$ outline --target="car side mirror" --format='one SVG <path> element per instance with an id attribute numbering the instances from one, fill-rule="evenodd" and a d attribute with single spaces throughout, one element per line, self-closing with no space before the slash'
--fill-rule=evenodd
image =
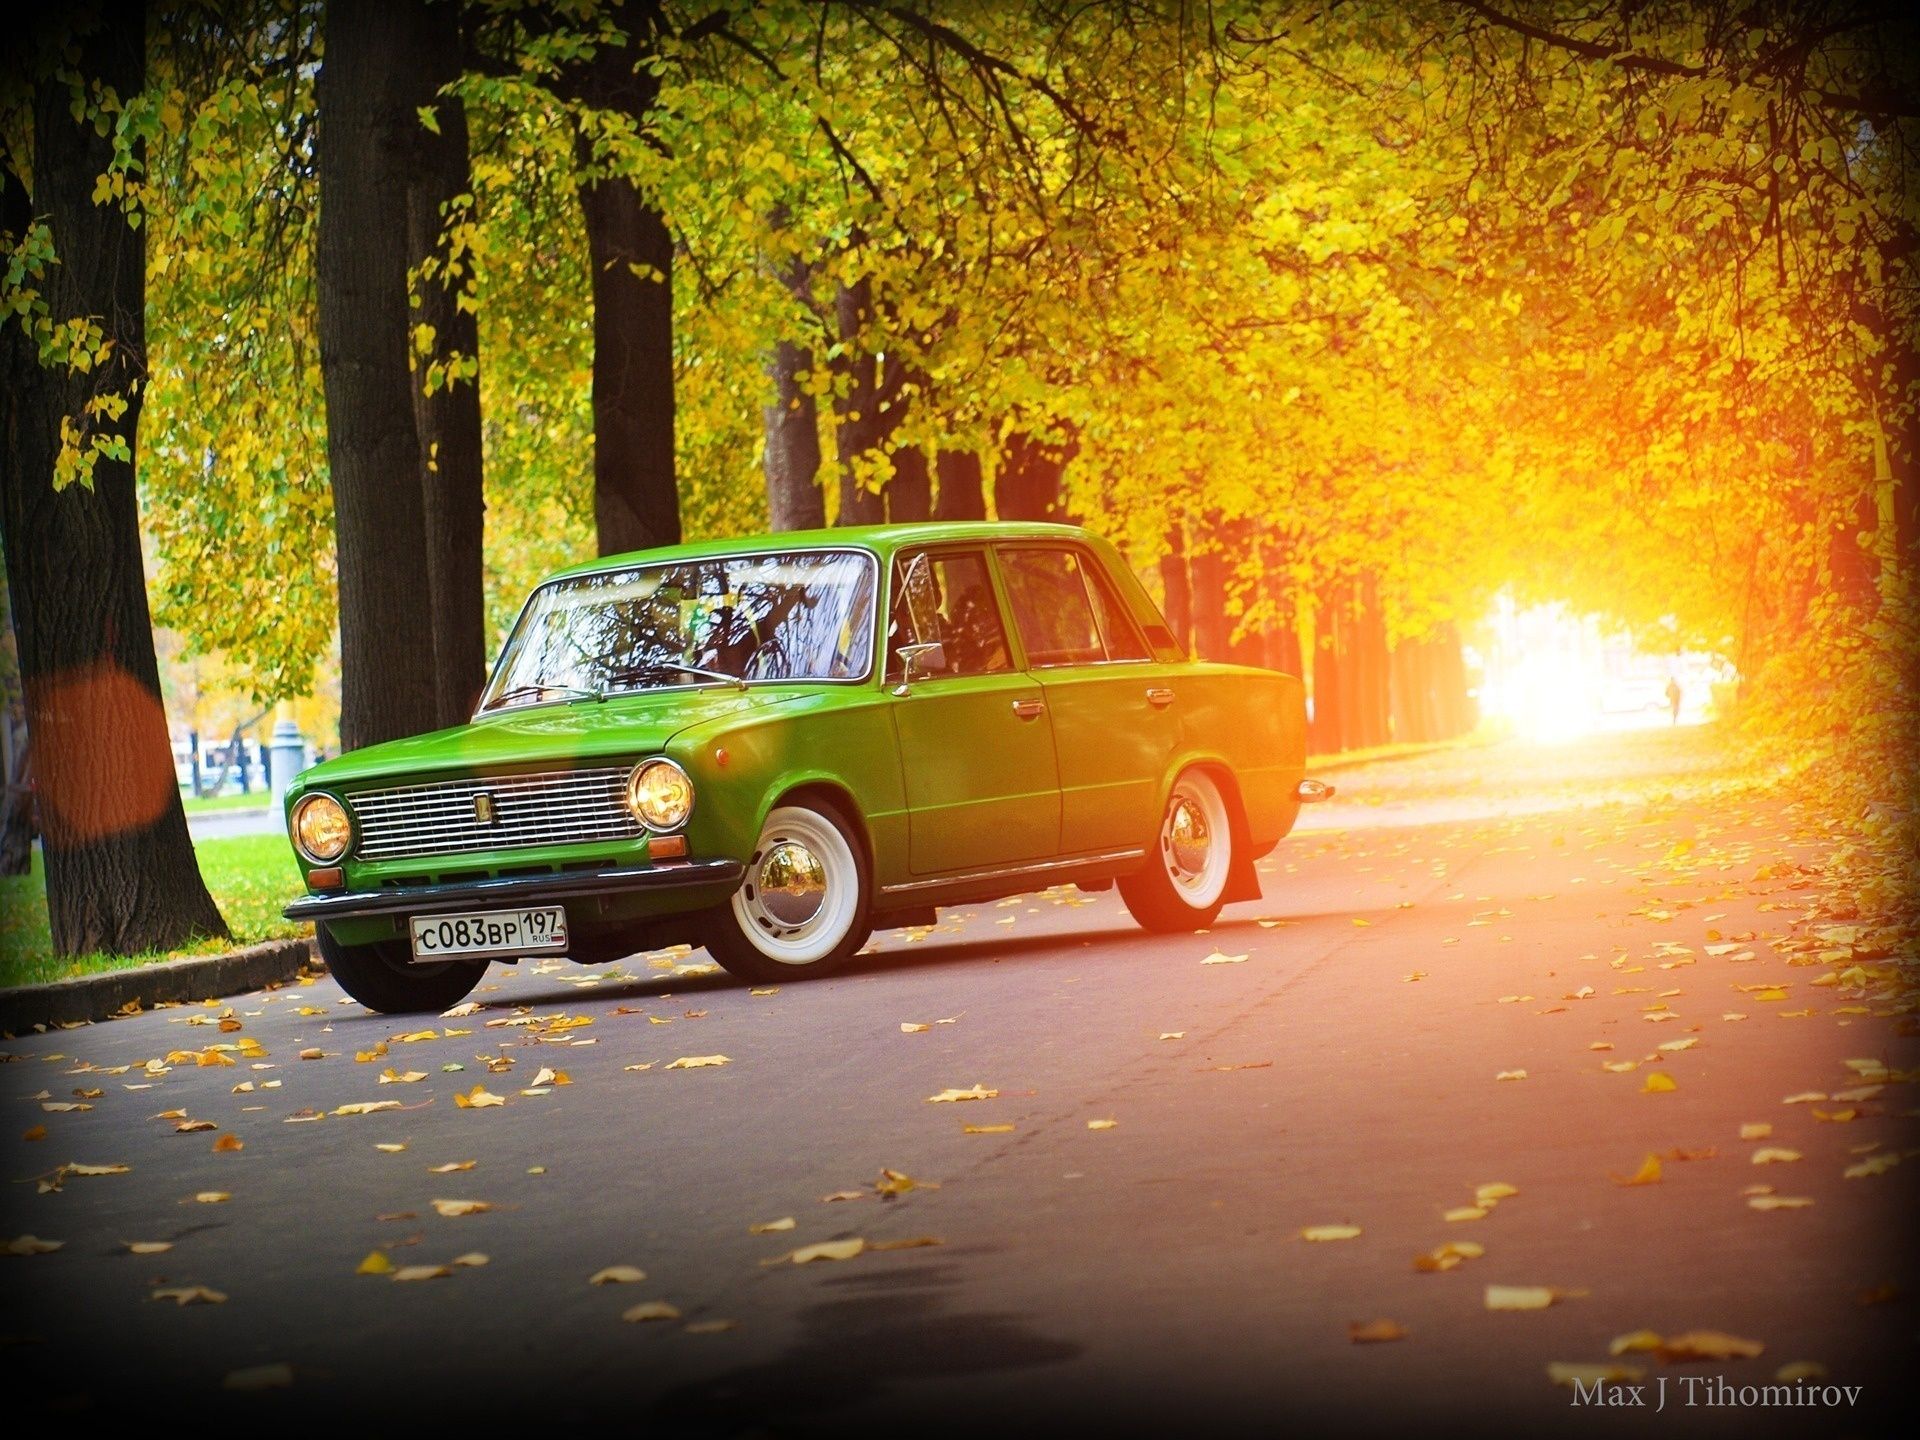
<path id="1" fill-rule="evenodd" d="M 943 672 L 949 667 L 943 644 L 937 641 L 912 643 L 898 646 L 895 653 L 900 657 L 903 666 L 901 683 L 894 690 L 895 695 L 905 695 L 914 680 L 924 678 L 928 675 Z"/>

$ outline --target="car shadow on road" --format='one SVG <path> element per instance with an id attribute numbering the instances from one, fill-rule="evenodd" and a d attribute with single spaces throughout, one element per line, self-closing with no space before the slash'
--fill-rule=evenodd
<path id="1" fill-rule="evenodd" d="M 943 1303 L 964 1277 L 959 1264 L 944 1260 L 835 1279 L 825 1285 L 841 1293 L 799 1311 L 793 1329 L 798 1338 L 783 1354 L 763 1362 L 736 1367 L 664 1392 L 654 1405 L 654 1416 L 667 1422 L 805 1424 L 807 1417 L 881 1399 L 895 1383 L 986 1375 L 1066 1362 L 1082 1354 L 1082 1346 L 1033 1332 L 1020 1315 L 994 1311 L 943 1312 Z"/>
<path id="2" fill-rule="evenodd" d="M 1103 962 L 1134 960 L 1165 964 L 1165 946 L 1170 943 L 1229 950 L 1317 924 L 1383 916 L 1397 912 L 1343 910 L 1335 912 L 1296 914 L 1270 911 L 1263 917 L 1221 918 L 1209 930 L 1186 936 L 1155 935 L 1126 922 L 1043 934 L 1009 935 L 968 934 L 908 943 L 894 942 L 858 955 L 836 978 L 852 978 L 941 967 L 984 966 L 1009 958 L 1071 954 L 1098 946 Z M 524 1007 L 601 1001 L 630 1002 L 750 989 L 749 983 L 720 970 L 710 973 L 633 977 L 586 986 L 561 980 L 544 989 L 478 997 L 483 1009 L 505 1015 Z M 1260 918 L 1280 922 L 1278 926 L 1261 925 Z M 807 983 L 798 975 L 792 983 Z"/>

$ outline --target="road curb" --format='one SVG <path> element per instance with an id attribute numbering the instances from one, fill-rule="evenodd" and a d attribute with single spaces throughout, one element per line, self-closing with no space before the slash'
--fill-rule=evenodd
<path id="1" fill-rule="evenodd" d="M 284 939 L 265 942 L 217 955 L 191 957 L 42 984 L 0 990 L 0 1030 L 12 1037 L 37 1027 L 100 1021 L 115 1017 L 131 1003 L 145 1009 L 160 1003 L 196 1001 L 229 996 L 294 979 L 303 970 L 324 969 L 310 939 Z"/>

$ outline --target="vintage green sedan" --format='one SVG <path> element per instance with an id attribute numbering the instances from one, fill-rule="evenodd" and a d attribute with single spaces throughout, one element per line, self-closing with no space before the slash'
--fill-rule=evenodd
<path id="1" fill-rule="evenodd" d="M 755 983 L 833 972 L 879 928 L 931 923 L 937 906 L 983 901 L 1061 884 L 1118 891 L 1135 919 L 1152 931 L 1193 931 L 1209 925 L 1225 903 L 1260 898 L 1254 863 L 1290 831 L 1301 803 L 1331 792 L 1304 776 L 1304 705 L 1298 678 L 1248 667 L 1191 662 L 1113 546 L 1073 526 L 937 522 L 710 541 L 606 558 L 554 574 L 527 599 L 470 724 L 347 753 L 304 772 L 287 792 L 287 824 L 310 891 L 284 913 L 315 922 L 321 954 L 347 993 L 379 1012 L 444 1009 L 467 995 L 490 962 L 559 954 L 590 964 L 676 943 L 703 944 L 726 969 Z"/>

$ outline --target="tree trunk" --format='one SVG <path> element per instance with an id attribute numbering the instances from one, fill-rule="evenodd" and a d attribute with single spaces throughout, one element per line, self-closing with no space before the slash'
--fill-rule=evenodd
<path id="1" fill-rule="evenodd" d="M 1192 654 L 1192 589 L 1188 566 L 1184 527 L 1176 521 L 1167 532 L 1167 550 L 1159 562 L 1165 603 L 1164 610 L 1167 622 L 1182 651 Z"/>
<path id="2" fill-rule="evenodd" d="M 32 816 L 33 797 L 30 743 L 23 725 L 17 728 L 10 715 L 6 721 L 10 742 L 7 750 L 4 801 L 0 803 L 0 876 L 22 876 L 31 873 Z"/>
<path id="3" fill-rule="evenodd" d="M 341 646 L 341 740 L 348 749 L 433 729 L 437 718 L 433 632 L 419 615 L 419 577 L 428 552 L 417 433 L 410 394 L 406 197 L 420 121 L 410 105 L 414 82 L 406 67 L 411 13 L 373 0 L 329 0 L 325 15 L 324 60 L 318 80 L 320 204 L 316 262 L 322 374 L 327 413 L 327 451 L 335 511 Z"/>
<path id="4" fill-rule="evenodd" d="M 594 496 L 598 549 L 604 555 L 678 543 L 682 536 L 675 469 L 675 411 L 672 312 L 672 240 L 663 214 L 627 177 L 609 173 L 607 157 L 595 154 L 594 140 L 583 128 L 574 136 L 579 195 L 589 247 L 593 309 Z M 555 87 L 565 98 L 624 118 L 641 135 L 658 98 L 660 80 L 650 63 L 665 24 L 659 0 L 617 0 L 602 15 L 623 33 L 620 43 L 599 45 L 589 58 L 564 67 Z"/>
<path id="5" fill-rule="evenodd" d="M 679 543 L 682 536 L 676 481 L 674 438 L 675 412 L 671 284 L 672 242 L 663 215 L 625 178 L 610 175 L 580 187 L 592 268 L 594 358 L 593 379 L 595 513 L 599 550 L 604 555 Z"/>
<path id="6" fill-rule="evenodd" d="M 1077 442 L 1071 439 L 1063 443 L 1038 441 L 1024 431 L 1015 431 L 1004 440 L 994 482 L 995 513 L 1000 520 L 1025 520 L 1073 523 L 1064 496 L 1064 470 L 1077 450 Z"/>
<path id="7" fill-rule="evenodd" d="M 764 465 L 771 527 L 775 532 L 822 528 L 826 524 L 824 496 L 817 478 L 822 455 L 819 444 L 817 403 L 813 395 L 800 386 L 797 377 L 813 365 L 811 352 L 784 339 L 777 344 L 766 368 L 774 389 L 774 402 L 763 408 L 765 435 Z"/>
<path id="8" fill-rule="evenodd" d="M 893 475 L 888 483 L 886 495 L 888 518 L 891 523 L 904 523 L 928 520 L 932 513 L 932 479 L 927 456 L 918 446 L 902 446 L 893 452 Z"/>
<path id="9" fill-rule="evenodd" d="M 863 277 L 852 285 L 839 287 L 835 302 L 837 327 L 843 353 L 831 362 L 841 384 L 837 386 L 835 440 L 839 479 L 839 504 L 834 524 L 843 526 L 881 523 L 885 517 L 885 499 L 880 490 L 861 483 L 859 459 L 879 451 L 889 428 L 884 410 L 882 365 L 868 347 L 872 307 L 870 281 Z"/>
<path id="10" fill-rule="evenodd" d="M 29 198 L 11 164 L 6 165 L 0 225 L 16 240 L 38 215 L 46 220 L 58 258 L 40 284 L 52 318 L 95 317 L 115 347 L 92 373 L 42 367 L 33 341 L 17 323 L 0 327 L 0 515 L 18 655 L 33 745 L 52 945 L 58 954 L 163 950 L 228 931 L 200 876 L 177 787 L 146 598 L 133 462 L 99 454 L 90 483 L 54 489 L 63 420 L 83 423 L 88 399 L 117 391 L 128 404 L 113 427 L 136 455 L 144 373 L 144 230 L 131 228 L 118 205 L 93 203 L 95 181 L 113 165 L 113 140 L 73 116 L 67 80 L 40 76 L 31 96 L 35 193 Z M 130 99 L 145 81 L 144 26 L 108 20 L 81 37 L 64 61 L 85 81 Z"/>
<path id="11" fill-rule="evenodd" d="M 1191 592 L 1191 624 L 1196 655 L 1202 660 L 1221 661 L 1228 657 L 1228 636 L 1230 627 L 1226 613 L 1226 570 L 1224 558 L 1219 552 L 1217 526 L 1209 524 L 1190 558 Z"/>
<path id="12" fill-rule="evenodd" d="M 933 514 L 937 520 L 985 520 L 986 514 L 981 458 L 976 452 L 942 450 L 936 454 L 935 467 L 937 486 Z"/>
<path id="13" fill-rule="evenodd" d="M 1310 742 L 1315 753 L 1332 754 L 1346 747 L 1341 699 L 1342 683 L 1337 616 L 1342 604 L 1342 587 L 1335 586 L 1321 596 L 1314 615 L 1314 642 L 1312 688 L 1314 706 Z"/>
<path id="14" fill-rule="evenodd" d="M 420 454 L 427 572 L 435 662 L 436 715 L 440 726 L 458 725 L 470 718 L 484 682 L 487 660 L 483 587 L 484 505 L 477 321 L 471 308 L 458 303 L 469 292 L 462 266 L 441 237 L 460 196 L 471 194 L 468 126 L 463 102 L 437 92 L 460 75 L 459 11 L 452 3 L 415 6 L 415 51 L 409 62 L 419 86 L 414 105 L 434 108 L 438 134 L 421 123 L 415 136 L 418 152 L 407 193 L 409 265 L 416 277 L 417 321 L 433 333 L 432 349 L 423 355 L 414 347 L 413 401 Z M 434 362 L 446 366 L 456 356 L 473 363 L 474 372 L 456 380 L 448 374 L 427 393 L 427 369 Z"/>

